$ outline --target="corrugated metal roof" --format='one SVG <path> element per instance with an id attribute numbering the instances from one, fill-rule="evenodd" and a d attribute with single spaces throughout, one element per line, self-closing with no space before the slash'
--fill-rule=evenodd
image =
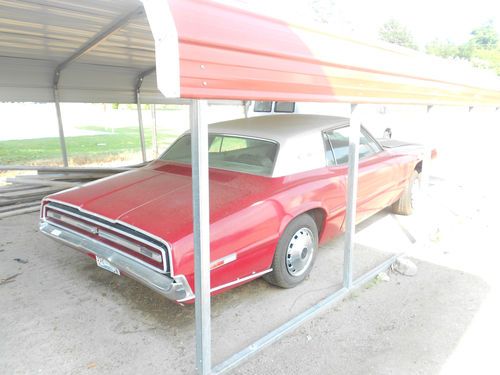
<path id="1" fill-rule="evenodd" d="M 101 0 L 70 1 L 54 0 L 0 0 L 0 83 L 0 101 L 53 101 L 53 80 L 56 67 L 71 56 L 87 43 L 116 22 L 142 5 L 139 0 L 121 0 L 117 1 Z M 155 66 L 154 43 L 147 19 L 143 13 L 136 16 L 94 48 L 80 57 L 62 71 L 59 83 L 60 101 L 97 102 L 134 102 L 136 81 L 139 74 Z M 145 79 L 141 89 L 143 102 L 164 102 L 165 98 L 158 92 L 154 76 Z"/>
<path id="2" fill-rule="evenodd" d="M 382 103 L 500 105 L 500 79 L 494 75 L 465 67 L 460 64 L 384 43 L 354 40 L 349 37 L 334 34 L 324 29 L 315 29 L 289 23 L 210 1 L 180 0 L 169 0 L 170 8 L 177 29 L 180 57 L 180 92 L 183 97 L 194 98 L 208 98 L 313 101 L 329 101 Z M 148 14 L 154 16 L 154 1 L 145 0 Z M 168 62 L 158 65 L 159 76 L 163 67 L 168 66 Z M 163 56 L 173 55 L 166 50 Z"/>
<path id="3" fill-rule="evenodd" d="M 178 51 L 180 58 L 180 94 L 185 98 L 243 99 L 313 101 L 489 105 L 500 106 L 500 84 L 498 78 L 467 69 L 460 65 L 387 44 L 359 41 L 323 30 L 300 26 L 210 1 L 182 0 L 165 0 L 170 6 L 179 38 Z M 0 101 L 52 101 L 54 76 L 57 67 L 102 33 L 141 7 L 140 0 L 64 0 L 0 0 Z M 138 75 L 155 67 L 155 44 L 145 14 L 135 14 L 96 46 L 63 69 L 58 84 L 60 101 L 99 102 L 134 102 Z M 164 102 L 164 97 L 157 91 L 155 75 L 145 77 L 141 90 L 143 102 Z"/>

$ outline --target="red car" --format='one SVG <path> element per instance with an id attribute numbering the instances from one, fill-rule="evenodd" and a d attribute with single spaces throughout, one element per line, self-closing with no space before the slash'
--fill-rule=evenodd
<path id="1" fill-rule="evenodd" d="M 330 240 L 341 232 L 344 224 L 348 149 L 348 118 L 311 115 L 273 115 L 217 123 L 209 126 L 211 273 L 211 293 L 218 293 L 262 276 L 271 283 L 286 288 L 293 287 L 305 279 L 313 266 L 319 243 Z M 178 303 L 194 302 L 194 272 L 190 133 L 185 133 L 157 160 L 142 168 L 103 179 L 49 196 L 42 202 L 40 230 L 51 237 L 72 246 L 96 259 L 97 265 L 112 272 L 129 276 Z M 360 155 L 357 218 L 358 222 L 391 205 L 397 213 L 410 214 L 414 208 L 422 161 L 418 147 L 394 147 L 386 149 L 363 128 L 360 135 Z"/>

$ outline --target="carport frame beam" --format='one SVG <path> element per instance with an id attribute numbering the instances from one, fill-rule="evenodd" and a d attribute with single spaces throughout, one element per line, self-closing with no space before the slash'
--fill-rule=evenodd
<path id="1" fill-rule="evenodd" d="M 141 149 L 142 159 L 145 163 L 147 159 L 146 151 L 146 147 L 144 131 L 142 112 L 141 94 L 141 90 L 144 78 L 149 75 L 156 71 L 156 67 L 153 67 L 139 74 L 137 77 L 135 88 L 135 96 L 137 109 L 139 126 L 139 130 Z"/>
<path id="2" fill-rule="evenodd" d="M 356 215 L 357 195 L 358 181 L 359 159 L 359 136 L 361 128 L 360 120 L 358 114 L 359 110 L 357 104 L 351 104 L 351 113 L 349 135 L 349 150 L 346 205 L 346 220 L 344 257 L 343 276 L 343 286 L 349 290 L 352 286 L 353 253 L 354 247 Z"/>
<path id="3" fill-rule="evenodd" d="M 59 141 L 61 150 L 63 165 L 64 167 L 68 167 L 68 163 L 67 146 L 65 141 L 65 137 L 63 124 L 61 111 L 59 97 L 59 91 L 57 87 L 58 86 L 54 86 L 53 91 L 54 100 L 56 111 L 58 123 L 58 127 Z"/>
<path id="4" fill-rule="evenodd" d="M 193 224 L 194 259 L 195 289 L 195 324 L 196 346 L 196 365 L 197 373 L 201 375 L 211 374 L 211 332 L 210 259 L 210 230 L 209 183 L 208 140 L 208 125 L 204 116 L 204 110 L 208 103 L 204 100 L 192 100 L 190 107 L 191 144 L 192 172 Z"/>

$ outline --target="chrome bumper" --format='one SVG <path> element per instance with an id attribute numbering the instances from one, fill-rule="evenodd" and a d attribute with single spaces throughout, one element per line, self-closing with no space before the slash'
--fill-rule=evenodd
<path id="1" fill-rule="evenodd" d="M 90 253 L 105 259 L 123 273 L 173 301 L 187 300 L 194 296 L 186 279 L 183 275 L 176 276 L 172 278 L 166 275 L 154 271 L 137 262 L 132 259 L 114 251 L 112 247 L 106 245 L 63 227 L 57 226 L 41 218 L 40 225 L 40 231 L 50 237 L 75 248 L 80 251 L 87 254 Z"/>

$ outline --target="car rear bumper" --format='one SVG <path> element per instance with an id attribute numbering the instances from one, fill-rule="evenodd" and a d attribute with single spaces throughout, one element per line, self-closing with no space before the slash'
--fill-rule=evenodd
<path id="1" fill-rule="evenodd" d="M 176 276 L 172 278 L 164 274 L 159 273 L 137 262 L 132 259 L 117 252 L 111 247 L 66 228 L 55 225 L 41 218 L 40 225 L 40 231 L 48 236 L 72 247 L 86 254 L 91 254 L 105 259 L 112 265 L 128 276 L 136 280 L 169 299 L 177 302 L 183 300 L 191 299 L 194 296 L 186 279 L 183 275 Z"/>

